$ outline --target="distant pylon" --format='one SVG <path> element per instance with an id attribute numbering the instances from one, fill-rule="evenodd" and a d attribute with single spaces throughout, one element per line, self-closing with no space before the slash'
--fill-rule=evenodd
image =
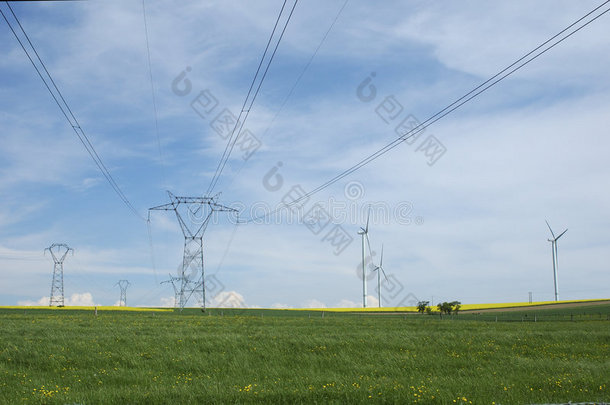
<path id="1" fill-rule="evenodd" d="M 178 197 L 168 191 L 171 203 L 149 208 L 149 220 L 151 210 L 174 211 L 184 236 L 184 246 L 183 259 L 180 269 L 180 275 L 173 281 L 179 281 L 180 287 L 178 298 L 180 311 L 184 308 L 193 294 L 200 299 L 202 311 L 205 311 L 206 306 L 203 252 L 203 235 L 213 214 L 218 211 L 238 212 L 237 210 L 217 203 L 216 197 Z M 182 214 L 180 209 L 182 206 Z"/>
<path id="2" fill-rule="evenodd" d="M 176 283 L 182 280 L 182 278 L 180 277 L 173 276 L 169 273 L 169 280 L 164 281 L 159 284 L 171 283 L 174 290 L 174 308 L 177 308 L 179 304 L 180 296 L 180 287 L 181 283 Z"/>
<path id="3" fill-rule="evenodd" d="M 52 306 L 64 307 L 64 296 L 63 273 L 63 263 L 65 258 L 71 250 L 73 255 L 73 249 L 66 244 L 62 243 L 61 244 L 55 243 L 44 250 L 45 254 L 47 250 L 51 253 L 54 262 L 54 266 L 49 305 Z"/>
<path id="4" fill-rule="evenodd" d="M 126 300 L 127 302 L 126 296 L 126 292 L 127 288 L 130 284 L 128 280 L 121 280 L 114 285 L 119 286 L 120 290 L 120 297 L 119 306 L 126 306 Z"/>

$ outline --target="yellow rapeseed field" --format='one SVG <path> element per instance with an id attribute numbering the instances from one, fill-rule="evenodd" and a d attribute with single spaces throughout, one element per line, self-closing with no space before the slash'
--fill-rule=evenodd
<path id="1" fill-rule="evenodd" d="M 479 304 L 462 304 L 460 310 L 478 310 L 489 309 L 526 307 L 531 306 L 552 305 L 559 304 L 580 303 L 606 301 L 609 299 L 589 299 L 587 300 L 577 300 L 555 301 L 523 302 L 515 303 L 501 303 Z M 384 307 L 380 308 L 376 307 L 372 308 L 309 308 L 306 310 L 316 311 L 339 312 L 417 312 L 417 308 L 413 306 L 409 306 L 405 307 Z M 293 309 L 285 309 L 288 310 L 304 310 L 302 309 L 295 308 Z M 431 309 L 436 310 L 435 305 Z"/>
<path id="2" fill-rule="evenodd" d="M 0 306 L 0 309 L 40 309 L 63 310 L 89 310 L 93 311 L 97 308 L 98 311 L 135 311 L 148 312 L 152 311 L 157 312 L 170 312 L 174 310 L 170 308 L 158 308 L 136 307 L 103 306 L 67 306 L 61 307 L 39 306 Z"/>

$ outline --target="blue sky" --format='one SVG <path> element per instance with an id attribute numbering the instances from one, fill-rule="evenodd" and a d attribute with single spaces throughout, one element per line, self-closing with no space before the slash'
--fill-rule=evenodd
<path id="1" fill-rule="evenodd" d="M 396 305 L 417 299 L 459 300 L 463 303 L 525 301 L 531 291 L 536 301 L 553 299 L 552 263 L 545 219 L 558 231 L 569 228 L 559 243 L 559 290 L 561 300 L 610 297 L 609 169 L 609 16 L 604 16 L 499 84 L 429 128 L 412 144 L 404 144 L 311 198 L 305 211 L 319 202 L 333 214 L 333 223 L 316 234 L 301 222 L 273 216 L 263 224 L 234 225 L 221 217 L 205 232 L 206 273 L 215 276 L 210 305 L 237 300 L 243 305 L 264 307 L 361 306 L 359 227 L 364 223 L 368 205 L 374 204 L 370 238 L 377 262 L 384 244 L 384 267 L 391 279 L 382 287 L 384 304 Z M 282 104 L 343 5 L 344 0 L 299 2 L 246 124 L 262 145 L 245 161 L 239 150 L 232 155 L 216 188 L 224 204 L 246 207 L 244 218 L 254 210 L 277 206 L 294 185 L 311 190 L 396 138 L 395 127 L 411 114 L 421 122 L 597 6 L 596 2 L 391 1 L 380 3 L 350 0 L 282 109 Z M 142 217 L 148 208 L 168 202 L 167 189 L 177 195 L 202 195 L 207 188 L 226 143 L 209 125 L 222 109 L 239 112 L 282 2 L 146 2 L 151 61 L 158 115 L 159 139 L 156 134 L 141 1 L 16 3 L 12 6 L 80 123 L 115 179 Z M 3 19 L 0 37 L 0 305 L 43 302 L 49 296 L 53 264 L 42 250 L 55 242 L 67 242 L 76 252 L 65 261 L 65 293 L 68 303 L 115 304 L 119 297 L 118 280 L 129 279 L 129 305 L 169 305 L 174 294 L 169 285 L 159 283 L 176 272 L 182 258 L 183 237 L 171 213 L 154 212 L 149 227 L 126 208 L 103 178 L 48 93 Z M 201 118 L 190 105 L 203 90 L 219 102 L 209 116 Z M 432 165 L 420 147 L 432 134 L 447 151 Z M 338 253 L 325 236 L 334 225 L 354 238 Z M 181 97 L 172 91 L 172 81 L 187 68 L 192 92 Z M 375 99 L 366 102 L 357 97 L 358 86 L 374 72 Z M 376 282 L 369 280 L 369 294 L 375 295 Z M 273 191 L 267 178 L 277 182 L 279 190 Z M 388 111 L 390 95 L 395 111 Z"/>

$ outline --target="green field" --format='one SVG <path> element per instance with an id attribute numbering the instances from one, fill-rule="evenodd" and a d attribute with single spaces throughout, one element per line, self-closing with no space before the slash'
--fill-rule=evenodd
<path id="1" fill-rule="evenodd" d="M 465 404 L 522 404 L 531 403 L 610 402 L 610 304 L 575 310 L 543 310 L 557 319 L 543 317 L 540 322 L 520 321 L 525 314 L 530 321 L 534 312 L 485 315 L 461 314 L 457 317 L 345 314 L 300 311 L 225 310 L 170 312 L 99 312 L 71 310 L 0 309 L 0 403 L 116 404 L 249 403 L 359 403 L 363 402 Z M 584 317 L 570 318 L 570 313 L 583 313 Z"/>

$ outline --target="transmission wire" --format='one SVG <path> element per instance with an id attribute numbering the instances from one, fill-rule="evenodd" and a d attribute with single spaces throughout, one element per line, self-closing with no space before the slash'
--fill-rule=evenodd
<path id="1" fill-rule="evenodd" d="M 155 124 L 155 130 L 159 156 L 162 162 L 165 166 L 161 145 L 159 129 L 158 114 L 156 95 L 153 77 L 149 41 L 149 37 L 147 21 L 145 4 L 145 0 L 142 0 L 142 5 L 144 25 L 145 37 L 146 40 L 147 58 L 149 75 L 151 90 L 153 107 Z"/>
<path id="2" fill-rule="evenodd" d="M 326 40 L 330 32 L 335 25 L 343 11 L 350 0 L 345 0 L 345 1 L 335 16 L 335 17 L 331 24 L 324 34 L 314 51 L 296 79 L 288 93 L 277 111 L 265 130 L 259 138 L 263 139 L 275 122 L 292 96 L 296 88 L 316 57 L 323 44 Z M 245 160 L 234 175 L 232 180 L 228 187 L 232 185 L 235 178 L 241 171 L 247 163 Z"/>
<path id="3" fill-rule="evenodd" d="M 610 1 L 608 0 L 603 3 L 528 53 L 481 84 L 404 134 L 354 165 L 316 188 L 290 203 L 286 204 L 287 206 L 294 205 L 334 184 L 344 178 L 393 149 L 403 142 L 422 132 L 428 127 L 451 113 L 478 96 L 504 79 L 528 64 L 593 22 L 608 12 L 610 9 L 607 9 L 580 26 L 528 59 L 527 58 L 541 48 L 602 7 Z M 279 208 L 264 215 L 259 216 L 246 221 L 247 224 L 267 217 L 276 213 L 283 208 Z M 522 64 L 518 63 L 526 59 Z"/>
<path id="4" fill-rule="evenodd" d="M 242 107 L 242 111 L 241 111 L 234 127 L 231 135 L 215 174 L 206 193 L 207 196 L 212 192 L 217 183 L 224 168 L 244 126 L 254 102 L 266 77 L 271 64 L 288 25 L 298 2 L 298 0 L 295 1 L 271 56 L 268 62 L 265 70 L 249 105 L 245 111 L 243 111 L 248 101 L 248 98 L 257 78 L 261 66 L 282 14 L 286 3 L 286 0 L 285 0 L 271 35 L 255 76 L 252 82 L 250 89 Z M 244 120 L 240 122 L 241 115 L 245 112 Z M 237 136 L 234 135 L 237 131 Z M 235 130 L 239 127 L 238 131 Z"/>
<path id="5" fill-rule="evenodd" d="M 57 97 L 53 92 L 39 69 L 11 24 L 2 10 L 0 8 L 0 13 L 38 74 L 47 89 L 60 109 L 62 113 L 102 174 L 103 175 L 119 197 L 130 210 L 138 217 L 143 220 L 144 219 L 137 211 L 120 188 L 104 164 L 99 155 L 84 132 L 62 94 L 28 36 L 16 15 L 8 2 L 5 2 L 12 14 L 40 63 L 65 106 L 62 106 Z M 72 118 L 68 117 L 68 113 Z"/>

